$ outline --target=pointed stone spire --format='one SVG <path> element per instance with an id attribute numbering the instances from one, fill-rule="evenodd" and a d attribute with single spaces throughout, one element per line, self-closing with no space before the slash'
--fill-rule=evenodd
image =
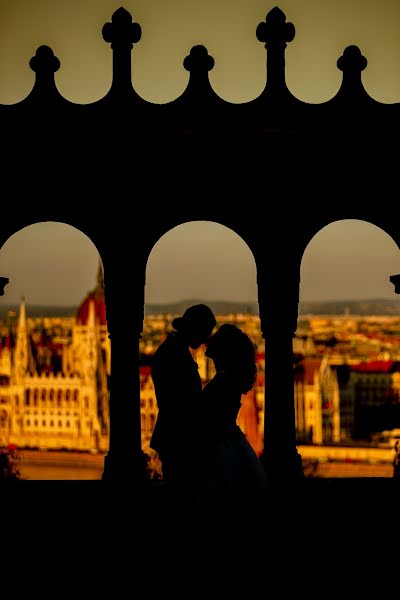
<path id="1" fill-rule="evenodd" d="M 92 298 L 89 303 L 88 316 L 86 327 L 86 332 L 83 364 L 82 365 L 85 378 L 94 382 L 96 373 L 98 356 L 97 347 L 96 321 L 95 308 L 95 303 Z"/>
<path id="2" fill-rule="evenodd" d="M 91 299 L 89 303 L 88 317 L 87 322 L 87 327 L 90 328 L 94 328 L 96 323 L 95 308 L 95 303 L 93 299 Z"/>
<path id="3" fill-rule="evenodd" d="M 26 330 L 26 310 L 25 299 L 26 298 L 22 297 L 19 309 L 18 324 L 18 331 Z"/>
<path id="4" fill-rule="evenodd" d="M 14 371 L 17 378 L 22 378 L 26 375 L 28 366 L 28 336 L 26 320 L 26 314 L 25 299 L 22 298 L 19 310 L 16 341 L 14 351 Z"/>
<path id="5" fill-rule="evenodd" d="M 97 290 L 102 292 L 103 294 L 104 286 L 104 275 L 102 263 L 101 259 L 99 258 L 98 272 L 97 275 Z"/>

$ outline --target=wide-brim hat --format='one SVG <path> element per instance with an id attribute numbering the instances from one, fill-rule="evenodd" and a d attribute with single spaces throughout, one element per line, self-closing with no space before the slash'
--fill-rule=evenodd
<path id="1" fill-rule="evenodd" d="M 188 308 L 181 317 L 178 317 L 173 320 L 172 325 L 177 331 L 203 332 L 204 331 L 211 333 L 216 324 L 216 319 L 211 309 L 207 305 L 201 304 L 197 304 Z"/>

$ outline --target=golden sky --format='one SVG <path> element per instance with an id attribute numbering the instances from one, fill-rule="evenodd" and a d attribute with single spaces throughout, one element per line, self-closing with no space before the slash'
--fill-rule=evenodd
<path id="1" fill-rule="evenodd" d="M 265 49 L 255 36 L 256 26 L 276 4 L 268 0 L 124 0 L 0 0 L 0 103 L 13 103 L 28 95 L 33 83 L 33 75 L 28 64 L 37 47 L 43 44 L 50 45 L 63 64 L 56 77 L 59 90 L 70 100 L 80 103 L 91 103 L 106 94 L 111 81 L 111 50 L 101 37 L 102 26 L 119 6 L 124 6 L 142 27 L 142 40 L 134 47 L 133 58 L 134 84 L 139 94 L 151 102 L 168 102 L 181 95 L 189 76 L 181 64 L 192 45 L 203 43 L 215 59 L 215 66 L 210 76 L 215 92 L 231 102 L 244 102 L 258 96 L 265 84 Z M 296 27 L 296 37 L 287 50 L 287 83 L 297 97 L 309 102 L 321 102 L 334 96 L 342 78 L 335 63 L 345 47 L 351 44 L 358 44 L 368 60 L 368 66 L 363 75 L 365 86 L 372 96 L 381 102 L 400 102 L 400 0 L 283 0 L 277 4 Z"/>

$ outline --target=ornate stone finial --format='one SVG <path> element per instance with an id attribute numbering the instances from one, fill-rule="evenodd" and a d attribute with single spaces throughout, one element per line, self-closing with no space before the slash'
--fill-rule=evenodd
<path id="1" fill-rule="evenodd" d="M 0 296 L 3 296 L 4 294 L 4 288 L 9 282 L 9 278 L 5 277 L 0 277 Z"/>
<path id="2" fill-rule="evenodd" d="M 206 97 L 211 97 L 213 94 L 212 88 L 209 81 L 208 72 L 214 68 L 214 61 L 213 57 L 209 55 L 207 49 L 202 45 L 195 45 L 191 50 L 189 55 L 185 57 L 183 64 L 185 69 L 190 72 L 190 76 L 188 86 L 185 95 L 190 95 L 191 101 L 195 103 L 201 100 L 203 103 Z"/>
<path id="3" fill-rule="evenodd" d="M 55 56 L 53 51 L 50 47 L 43 45 L 38 48 L 34 57 L 32 57 L 29 64 L 31 69 L 39 76 L 46 77 L 49 79 L 53 79 L 54 73 L 58 71 L 60 67 L 60 63 L 59 59 Z"/>
<path id="4" fill-rule="evenodd" d="M 132 16 L 127 10 L 122 7 L 112 14 L 112 21 L 105 24 L 102 31 L 103 37 L 106 42 L 111 43 L 112 48 L 124 47 L 128 46 L 131 50 L 133 48 L 133 44 L 138 42 L 141 38 L 141 28 L 139 24 L 132 22 Z"/>
<path id="5" fill-rule="evenodd" d="M 344 51 L 342 56 L 338 59 L 337 64 L 338 69 L 345 73 L 353 74 L 357 73 L 361 73 L 367 66 L 368 62 L 366 58 L 362 55 L 361 51 L 356 45 L 352 45 L 347 47 Z"/>
<path id="6" fill-rule="evenodd" d="M 286 16 L 281 9 L 275 7 L 267 14 L 265 22 L 261 22 L 258 26 L 256 31 L 257 39 L 262 42 L 265 42 L 265 47 L 268 49 L 273 46 L 281 46 L 285 48 L 287 42 L 291 42 L 295 36 L 295 28 L 293 24 L 289 22 L 286 22 Z"/>
<path id="7" fill-rule="evenodd" d="M 395 292 L 396 294 L 400 294 L 400 274 L 398 274 L 390 276 L 390 281 L 395 287 Z"/>
<path id="8" fill-rule="evenodd" d="M 286 22 L 286 15 L 277 7 L 275 7 L 267 14 L 265 22 L 261 22 L 258 26 L 256 32 L 258 40 L 265 43 L 265 47 L 268 51 L 267 58 L 267 84 L 265 92 L 271 95 L 281 95 L 288 92 L 285 80 L 285 50 L 288 42 L 291 42 L 295 36 L 295 28 L 293 24 Z"/>
<path id="9" fill-rule="evenodd" d="M 54 101 L 58 93 L 55 83 L 54 73 L 60 68 L 60 61 L 54 54 L 51 48 L 47 46 L 40 46 L 37 50 L 35 56 L 31 58 L 29 65 L 32 70 L 36 73 L 36 78 L 34 87 L 31 94 L 31 97 L 43 100 L 45 99 Z"/>
<path id="10" fill-rule="evenodd" d="M 207 49 L 202 45 L 195 45 L 191 50 L 189 55 L 184 60 L 183 64 L 185 69 L 193 75 L 206 73 L 212 70 L 214 66 L 215 62 L 213 57 L 209 55 Z"/>
<path id="11" fill-rule="evenodd" d="M 134 43 L 138 42 L 141 38 L 141 28 L 139 24 L 132 22 L 132 16 L 128 11 L 121 7 L 113 14 L 111 22 L 106 23 L 103 27 L 102 34 L 105 41 L 111 43 L 111 47 L 113 51 L 113 79 L 111 91 L 119 95 L 121 99 L 125 97 L 130 97 L 133 91 L 131 76 L 131 53 Z"/>
<path id="12" fill-rule="evenodd" d="M 361 74 L 367 65 L 367 60 L 362 54 L 360 50 L 357 46 L 352 45 L 347 47 L 344 51 L 342 56 L 337 60 L 337 66 L 343 73 L 343 79 L 341 87 L 338 93 L 338 98 L 346 98 L 347 102 L 353 98 L 359 102 L 361 98 L 368 99 L 362 83 Z"/>

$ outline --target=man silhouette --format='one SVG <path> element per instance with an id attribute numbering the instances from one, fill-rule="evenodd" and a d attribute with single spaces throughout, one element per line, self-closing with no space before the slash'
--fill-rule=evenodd
<path id="1" fill-rule="evenodd" d="M 189 349 L 196 349 L 209 338 L 216 324 L 216 319 L 210 308 L 202 303 L 188 308 L 182 316 L 174 319 L 172 323 L 173 330 L 159 347 L 153 356 L 151 372 L 159 411 L 150 445 L 158 454 L 162 463 L 163 478 L 166 484 L 175 491 L 186 489 L 188 491 L 194 480 L 196 465 L 196 456 L 199 449 L 195 440 L 200 406 L 202 386 L 197 364 Z"/>

